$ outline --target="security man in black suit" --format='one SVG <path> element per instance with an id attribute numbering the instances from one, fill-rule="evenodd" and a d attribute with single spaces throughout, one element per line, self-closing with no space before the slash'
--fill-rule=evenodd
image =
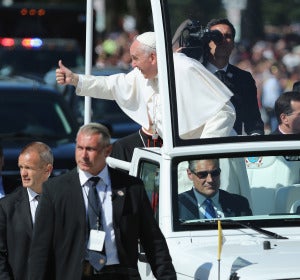
<path id="1" fill-rule="evenodd" d="M 220 78 L 234 94 L 231 99 L 236 111 L 236 119 L 234 128 L 238 135 L 243 134 L 243 130 L 248 135 L 264 135 L 264 124 L 261 118 L 257 98 L 257 90 L 255 81 L 250 73 L 239 68 L 229 63 L 229 59 L 234 47 L 235 29 L 228 19 L 212 19 L 207 25 L 207 29 L 211 31 L 216 30 L 220 31 L 223 36 L 223 40 L 219 43 L 212 41 L 209 42 L 209 51 L 205 60 L 206 61 L 205 66 L 208 70 Z"/>
<path id="2" fill-rule="evenodd" d="M 113 169 L 107 166 L 106 159 L 111 153 L 110 135 L 108 129 L 99 123 L 89 123 L 79 129 L 76 140 L 76 150 L 75 155 L 77 164 L 76 168 L 67 173 L 49 180 L 44 184 L 42 196 L 37 214 L 29 260 L 29 280 L 45 279 L 49 259 L 53 265 L 49 267 L 56 275 L 55 280 L 126 280 L 141 279 L 137 268 L 138 256 L 138 243 L 142 245 L 154 275 L 157 279 L 176 280 L 176 275 L 165 239 L 155 219 L 142 181 L 121 171 Z M 96 214 L 96 223 L 91 221 Z M 91 179 L 94 183 L 90 183 Z"/>
<path id="3" fill-rule="evenodd" d="M 248 200 L 244 197 L 240 195 L 228 193 L 229 192 L 220 189 L 220 176 L 221 170 L 219 166 L 219 159 L 203 159 L 199 160 L 193 160 L 189 161 L 189 165 L 187 171 L 188 178 L 193 182 L 193 188 L 185 192 L 179 194 L 178 200 L 179 214 L 179 220 L 205 219 L 209 219 L 226 217 L 247 216 L 252 215 L 252 211 L 250 208 Z"/>
<path id="4" fill-rule="evenodd" d="M 41 192 L 43 182 L 47 180 L 53 169 L 53 155 L 48 145 L 41 142 L 33 142 L 25 146 L 20 153 L 18 160 L 18 164 L 22 180 L 22 186 L 18 188 L 12 193 L 7 195 L 0 200 L 0 280 L 25 280 L 29 279 L 27 273 L 27 264 L 36 210 Z M 52 280 L 50 274 L 47 279 Z"/>

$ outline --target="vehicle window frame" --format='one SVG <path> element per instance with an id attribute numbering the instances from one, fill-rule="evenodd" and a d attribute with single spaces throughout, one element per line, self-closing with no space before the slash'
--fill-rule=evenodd
<path id="1" fill-rule="evenodd" d="M 138 173 L 138 177 L 144 182 L 144 186 L 149 200 L 153 211 L 153 214 L 156 220 L 159 221 L 159 202 L 160 180 L 160 166 L 159 162 L 153 160 L 149 160 L 143 159 L 139 164 Z M 153 195 L 156 195 L 156 191 L 157 193 L 157 201 L 153 203 Z M 151 170 L 147 173 L 143 173 L 147 171 L 146 169 Z M 150 197 L 149 192 L 151 192 L 151 196 Z M 149 176 L 150 174 L 150 180 L 149 178 L 148 180 Z M 147 176 L 148 178 L 145 177 Z M 152 207 L 157 207 L 155 208 Z"/>
<path id="2" fill-rule="evenodd" d="M 175 2 L 171 0 L 165 1 L 161 0 L 162 19 L 164 31 L 165 45 L 167 64 L 165 67 L 167 67 L 168 75 L 169 97 L 170 98 L 169 102 L 170 110 L 171 126 L 170 135 L 172 135 L 172 143 L 173 147 L 189 146 L 194 145 L 216 144 L 223 143 L 238 143 L 251 142 L 268 141 L 272 142 L 279 141 L 290 141 L 299 140 L 299 135 L 253 135 L 234 136 L 220 137 L 210 138 L 188 139 L 183 139 L 179 137 L 178 118 L 178 114 L 176 96 L 174 65 L 173 59 L 172 40 L 174 30 L 174 26 L 172 24 L 172 15 L 169 14 L 169 9 Z"/>
<path id="3" fill-rule="evenodd" d="M 173 230 L 176 232 L 187 231 L 185 230 L 194 231 L 213 229 L 216 229 L 217 225 L 217 219 L 205 222 L 202 219 L 203 223 L 196 225 L 186 225 L 182 224 L 179 220 L 178 197 L 178 184 L 179 180 L 178 173 L 178 166 L 180 162 L 196 159 L 208 159 L 233 158 L 245 158 L 251 156 L 255 157 L 264 156 L 286 156 L 284 157 L 296 156 L 300 157 L 300 149 L 295 150 L 279 150 L 261 151 L 230 153 L 207 154 L 201 153 L 203 154 L 189 156 L 175 157 L 172 161 L 172 203 L 173 215 L 172 219 Z M 233 217 L 233 220 L 257 226 L 266 228 L 279 226 L 280 227 L 292 227 L 297 226 L 297 223 L 299 223 L 299 216 L 295 215 L 288 219 L 284 216 L 290 215 L 287 213 L 282 216 L 279 214 L 273 213 L 275 214 L 270 213 L 269 215 L 261 215 L 264 216 L 268 216 L 268 218 L 256 216 L 258 218 L 251 219 L 252 216 L 237 217 Z M 237 224 L 233 224 L 229 225 L 223 225 L 227 228 L 241 228 L 241 226 Z M 222 218 L 220 220 L 226 220 L 228 218 Z"/>

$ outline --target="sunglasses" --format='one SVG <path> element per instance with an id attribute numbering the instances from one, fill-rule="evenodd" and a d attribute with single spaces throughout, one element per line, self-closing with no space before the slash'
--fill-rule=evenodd
<path id="1" fill-rule="evenodd" d="M 209 173 L 212 177 L 216 177 L 220 175 L 221 171 L 221 170 L 222 169 L 219 168 L 215 169 L 211 171 L 201 171 L 197 172 L 191 171 L 191 173 L 192 173 L 198 177 L 199 179 L 203 179 L 207 178 L 207 177 Z"/>

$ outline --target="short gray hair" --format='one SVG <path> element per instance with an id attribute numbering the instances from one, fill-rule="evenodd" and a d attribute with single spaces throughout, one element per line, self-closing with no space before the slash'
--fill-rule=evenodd
<path id="1" fill-rule="evenodd" d="M 83 133 L 84 134 L 90 135 L 97 134 L 102 135 L 101 145 L 102 143 L 104 147 L 105 147 L 110 145 L 111 137 L 109 130 L 107 127 L 99 123 L 92 122 L 84 125 L 79 128 L 76 139 L 77 139 L 79 134 Z"/>
<path id="2" fill-rule="evenodd" d="M 213 161 L 216 166 L 219 167 L 219 159 L 195 159 L 197 160 L 192 160 L 188 161 L 188 169 L 192 171 L 195 171 L 197 163 L 203 161 Z"/>
<path id="3" fill-rule="evenodd" d="M 50 147 L 46 144 L 42 142 L 35 141 L 28 144 L 21 150 L 20 155 L 30 152 L 37 152 L 42 162 L 46 164 L 50 164 L 53 165 L 54 159 L 52 151 Z"/>

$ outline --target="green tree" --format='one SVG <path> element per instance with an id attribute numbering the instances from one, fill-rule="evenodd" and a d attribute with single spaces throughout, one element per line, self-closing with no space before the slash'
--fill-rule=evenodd
<path id="1" fill-rule="evenodd" d="M 295 22 L 299 21 L 300 15 L 300 8 L 299 10 L 300 1 L 298 0 L 287 0 L 283 1 L 273 0 L 262 0 L 261 2 L 262 12 L 264 16 L 264 22 L 265 24 L 269 24 L 277 26 L 284 25 L 288 25 L 294 22 Z"/>

